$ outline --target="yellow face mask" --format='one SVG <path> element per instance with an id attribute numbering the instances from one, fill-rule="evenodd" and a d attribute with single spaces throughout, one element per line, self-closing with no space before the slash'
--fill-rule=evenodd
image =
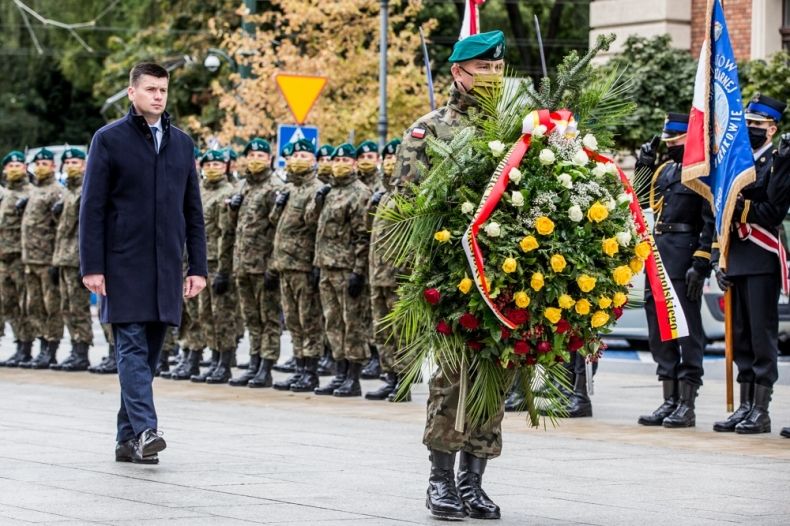
<path id="1" fill-rule="evenodd" d="M 361 160 L 363 161 L 358 161 L 357 165 L 360 172 L 364 174 L 369 174 L 373 172 L 377 169 L 377 164 L 375 161 L 367 160 Z"/>
<path id="2" fill-rule="evenodd" d="M 395 159 L 393 158 L 388 158 L 390 159 L 385 159 L 382 163 L 382 169 L 385 175 L 390 176 L 391 176 L 394 170 L 395 163 Z"/>
<path id="3" fill-rule="evenodd" d="M 38 181 L 44 180 L 48 178 L 54 174 L 54 169 L 49 166 L 39 166 L 34 169 L 34 175 Z"/>
<path id="4" fill-rule="evenodd" d="M 251 159 L 247 161 L 247 167 L 248 171 L 254 174 L 260 173 L 266 170 L 269 166 L 267 162 L 263 160 L 257 159 Z"/>
<path id="5" fill-rule="evenodd" d="M 5 171 L 6 180 L 10 182 L 18 181 L 24 178 L 26 171 L 24 168 L 18 167 L 10 168 Z"/>
<path id="6" fill-rule="evenodd" d="M 318 166 L 318 175 L 325 176 L 331 175 L 332 173 L 332 164 L 330 163 L 319 163 Z"/>
<path id="7" fill-rule="evenodd" d="M 336 163 L 332 165 L 332 173 L 334 177 L 339 178 L 343 178 L 347 177 L 352 173 L 353 169 L 353 165 L 344 163 Z"/>
<path id="8" fill-rule="evenodd" d="M 225 171 L 219 168 L 208 168 L 203 170 L 205 179 L 210 182 L 215 182 L 221 180 L 225 175 Z"/>
<path id="9" fill-rule="evenodd" d="M 472 77 L 474 78 L 473 91 L 477 91 L 494 92 L 499 91 L 503 88 L 504 80 L 503 74 L 476 74 Z"/>
<path id="10" fill-rule="evenodd" d="M 302 159 L 292 159 L 287 160 L 286 167 L 286 171 L 290 174 L 300 174 L 308 171 L 313 167 L 313 163 L 308 160 Z"/>
<path id="11" fill-rule="evenodd" d="M 72 179 L 76 179 L 82 177 L 83 173 L 82 168 L 75 166 L 70 166 L 65 169 L 65 171 L 67 178 Z"/>

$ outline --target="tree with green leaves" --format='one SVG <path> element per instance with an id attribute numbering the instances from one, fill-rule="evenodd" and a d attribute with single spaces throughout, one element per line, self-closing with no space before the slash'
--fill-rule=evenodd
<path id="1" fill-rule="evenodd" d="M 739 69 L 742 95 L 747 102 L 758 92 L 785 102 L 790 102 L 790 52 L 782 51 L 772 55 L 766 60 L 755 60 L 741 64 Z M 784 124 L 790 121 L 790 105 L 785 111 L 783 120 Z"/>

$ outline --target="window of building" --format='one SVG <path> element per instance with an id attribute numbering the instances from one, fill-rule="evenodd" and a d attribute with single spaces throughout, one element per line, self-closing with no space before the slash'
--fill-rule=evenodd
<path id="1" fill-rule="evenodd" d="M 782 45 L 785 50 L 790 51 L 790 0 L 783 0 L 783 21 L 782 26 L 780 30 L 782 38 Z"/>

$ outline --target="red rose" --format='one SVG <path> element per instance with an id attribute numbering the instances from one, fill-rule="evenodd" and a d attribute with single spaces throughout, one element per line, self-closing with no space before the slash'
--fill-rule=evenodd
<path id="1" fill-rule="evenodd" d="M 508 317 L 513 323 L 517 325 L 521 325 L 525 323 L 529 320 L 529 315 L 527 311 L 522 309 L 514 309 L 509 313 Z"/>
<path id="2" fill-rule="evenodd" d="M 560 355 L 556 355 L 555 358 L 555 362 L 559 363 L 563 363 L 565 362 L 564 358 Z"/>
<path id="3" fill-rule="evenodd" d="M 467 346 L 471 349 L 475 351 L 479 351 L 483 349 L 483 345 L 479 342 L 475 341 L 467 341 Z"/>
<path id="4" fill-rule="evenodd" d="M 525 360 L 526 364 L 532 366 L 537 364 L 537 357 L 534 355 L 528 355 Z"/>
<path id="5" fill-rule="evenodd" d="M 552 348 L 551 343 L 547 341 L 540 341 L 537 345 L 537 349 L 538 353 L 545 354 L 551 352 Z"/>
<path id="6" fill-rule="evenodd" d="M 518 355 L 525 355 L 529 353 L 530 349 L 528 343 L 524 341 L 517 341 L 514 346 L 514 353 Z"/>
<path id="7" fill-rule="evenodd" d="M 584 346 L 584 341 L 580 336 L 574 335 L 570 337 L 568 345 L 568 349 L 571 353 L 577 351 Z"/>
<path id="8" fill-rule="evenodd" d="M 470 313 L 465 313 L 459 318 L 459 322 L 461 326 L 468 330 L 476 330 L 479 326 L 479 322 L 475 316 Z"/>
<path id="9" fill-rule="evenodd" d="M 623 314 L 623 308 L 621 307 L 617 307 L 613 309 L 613 314 L 614 312 L 615 319 L 619 319 Z"/>
<path id="10" fill-rule="evenodd" d="M 502 326 L 500 328 L 500 339 L 504 341 L 509 339 L 511 335 L 511 334 L 510 330 L 506 327 Z"/>
<path id="11" fill-rule="evenodd" d="M 446 335 L 451 335 L 452 333 L 452 329 L 448 323 L 443 320 L 441 320 L 437 323 L 436 327 L 436 331 L 441 334 Z"/>
<path id="12" fill-rule="evenodd" d="M 441 294 L 436 288 L 425 289 L 423 294 L 426 300 L 429 304 L 434 305 L 438 304 L 441 298 Z"/>
<path id="13" fill-rule="evenodd" d="M 563 319 L 561 319 L 556 325 L 556 332 L 559 334 L 563 334 L 567 332 L 571 329 L 571 325 L 570 324 L 567 320 Z"/>

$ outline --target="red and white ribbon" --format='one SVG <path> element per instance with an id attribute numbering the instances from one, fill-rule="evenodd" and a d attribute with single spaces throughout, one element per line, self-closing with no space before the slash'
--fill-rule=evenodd
<path id="1" fill-rule="evenodd" d="M 781 285 L 783 294 L 790 295 L 790 278 L 788 274 L 788 266 L 787 255 L 784 246 L 778 237 L 763 227 L 753 223 L 742 223 L 738 225 L 737 232 L 741 240 L 748 240 L 762 248 L 777 255 L 780 265 Z"/>

